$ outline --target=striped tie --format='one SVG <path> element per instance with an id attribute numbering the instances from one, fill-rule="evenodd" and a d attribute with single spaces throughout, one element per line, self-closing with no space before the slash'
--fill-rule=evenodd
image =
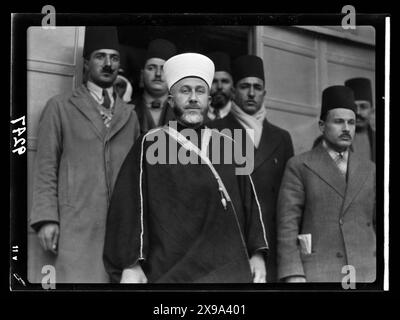
<path id="1" fill-rule="evenodd" d="M 111 101 L 109 97 L 109 95 L 107 91 L 108 90 L 103 89 L 103 96 L 104 100 L 102 106 L 103 104 L 104 108 L 109 109 L 111 105 Z"/>
<path id="2" fill-rule="evenodd" d="M 347 171 L 347 164 L 345 159 L 344 158 L 344 154 L 341 152 L 340 152 L 335 159 L 335 162 L 340 172 L 343 176 L 345 176 Z"/>

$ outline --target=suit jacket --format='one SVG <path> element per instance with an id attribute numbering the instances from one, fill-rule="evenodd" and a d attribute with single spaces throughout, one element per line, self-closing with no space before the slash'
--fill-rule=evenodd
<path id="1" fill-rule="evenodd" d="M 260 204 L 264 222 L 266 226 L 267 237 L 269 248 L 267 263 L 267 282 L 273 282 L 277 281 L 276 270 L 276 207 L 278 194 L 282 177 L 286 163 L 293 155 L 293 147 L 291 138 L 288 132 L 264 120 L 263 130 L 259 146 L 255 151 L 254 158 L 254 169 L 252 174 L 251 174 Z M 210 122 L 208 126 L 221 130 L 227 128 L 231 130 L 238 129 L 244 129 L 231 112 L 224 118 Z"/>
<path id="2" fill-rule="evenodd" d="M 139 124 L 134 110 L 117 97 L 115 101 L 114 115 L 107 130 L 97 108 L 97 103 L 83 84 L 71 93 L 54 97 L 49 100 L 41 116 L 39 123 L 38 141 L 34 175 L 32 206 L 30 217 L 30 225 L 37 230 L 45 222 L 49 221 L 59 223 L 60 231 L 57 256 L 53 257 L 56 270 L 56 283 L 74 283 L 109 282 L 102 259 L 107 211 L 114 184 L 121 165 L 139 134 Z"/>
<path id="3" fill-rule="evenodd" d="M 347 173 L 347 185 L 345 178 L 341 176 L 337 167 L 325 148 L 320 143 L 315 149 L 292 158 L 288 161 L 283 178 L 279 196 L 277 224 L 278 234 L 278 277 L 282 279 L 289 276 L 304 275 L 309 282 L 341 282 L 346 273 L 342 273 L 343 266 L 348 265 L 354 266 L 356 273 L 356 282 L 374 282 L 376 272 L 376 239 L 374 227 L 375 211 L 375 165 L 369 160 L 360 158 L 356 153 L 350 152 Z M 312 244 L 311 254 L 305 254 L 301 251 L 296 237 L 300 234 L 311 234 Z"/>
<path id="4" fill-rule="evenodd" d="M 135 109 L 140 125 L 141 134 L 147 133 L 150 130 L 163 125 L 168 124 L 169 121 L 177 119 L 176 118 L 172 108 L 168 102 L 169 101 L 165 101 L 162 112 L 160 117 L 159 124 L 155 124 L 153 119 L 148 109 L 142 96 L 136 98 L 131 102 L 135 105 Z"/>

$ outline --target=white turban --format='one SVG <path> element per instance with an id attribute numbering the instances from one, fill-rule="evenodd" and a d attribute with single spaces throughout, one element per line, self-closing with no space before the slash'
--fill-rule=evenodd
<path id="1" fill-rule="evenodd" d="M 195 53 L 185 53 L 183 54 L 175 55 L 166 61 L 163 67 L 164 74 L 169 90 L 177 82 L 182 79 L 188 77 L 198 77 L 204 80 L 208 85 L 211 89 L 212 82 L 214 77 L 214 73 L 215 69 L 214 64 L 211 59 L 203 55 Z"/>

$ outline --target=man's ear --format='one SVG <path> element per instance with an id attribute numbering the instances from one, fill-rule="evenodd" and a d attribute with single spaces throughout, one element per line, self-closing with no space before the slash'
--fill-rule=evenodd
<path id="1" fill-rule="evenodd" d="M 319 122 L 319 128 L 322 134 L 323 132 L 324 134 L 325 125 L 325 121 L 324 121 L 320 119 Z"/>
<path id="2" fill-rule="evenodd" d="M 86 58 L 84 58 L 84 67 L 85 73 L 89 68 L 89 60 Z"/>
<path id="3" fill-rule="evenodd" d="M 171 107 L 174 108 L 175 106 L 173 98 L 171 94 L 172 93 L 169 93 L 167 99 L 168 102 Z"/>
<path id="4" fill-rule="evenodd" d="M 84 58 L 82 77 L 82 82 L 85 83 L 88 81 L 89 62 L 89 60 L 85 58 Z"/>

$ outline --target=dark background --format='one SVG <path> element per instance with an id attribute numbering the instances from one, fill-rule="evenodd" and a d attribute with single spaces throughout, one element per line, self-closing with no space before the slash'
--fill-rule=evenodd
<path id="1" fill-rule="evenodd" d="M 140 70 L 143 66 L 146 52 L 148 44 L 154 39 L 161 38 L 171 41 L 177 47 L 178 53 L 191 52 L 195 52 L 203 54 L 207 54 L 214 51 L 221 51 L 233 53 L 231 59 L 241 55 L 247 54 L 248 50 L 247 38 L 251 28 L 247 26 L 195 26 L 157 26 L 122 26 L 118 27 L 118 35 L 121 46 L 121 63 L 124 70 L 134 89 L 138 91 L 139 83 Z"/>

